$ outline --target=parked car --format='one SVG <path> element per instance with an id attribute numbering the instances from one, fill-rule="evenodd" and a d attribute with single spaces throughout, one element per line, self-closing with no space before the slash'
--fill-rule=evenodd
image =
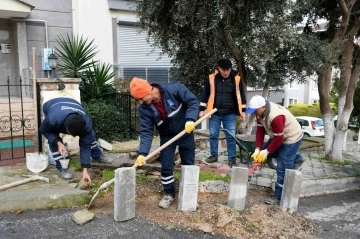
<path id="1" fill-rule="evenodd" d="M 302 129 L 304 133 L 304 137 L 324 137 L 324 124 L 322 119 L 314 117 L 302 116 L 297 116 L 299 117 L 295 117 L 301 126 Z"/>

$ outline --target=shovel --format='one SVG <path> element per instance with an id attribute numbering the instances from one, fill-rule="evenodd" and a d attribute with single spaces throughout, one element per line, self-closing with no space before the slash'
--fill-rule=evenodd
<path id="1" fill-rule="evenodd" d="M 162 150 L 186 134 L 186 131 L 184 130 L 182 131 L 167 142 L 154 151 L 148 155 L 143 159 L 144 164 L 145 164 L 147 160 L 148 160 L 154 156 Z M 105 189 L 113 183 L 115 179 L 114 178 L 102 184 L 96 192 L 92 198 L 88 206 L 89 209 L 91 205 L 94 200 L 100 191 L 104 190 Z M 195 122 L 195 127 L 198 125 L 218 110 L 215 108 L 209 112 Z M 132 167 L 137 168 L 138 164 L 135 163 Z"/>
<path id="2" fill-rule="evenodd" d="M 26 165 L 29 171 L 30 171 L 37 174 L 43 171 L 48 167 L 49 161 L 48 157 L 46 155 L 37 153 L 26 153 Z"/>
<path id="3" fill-rule="evenodd" d="M 1 191 L 17 186 L 33 181 L 37 181 L 38 180 L 43 181 L 49 183 L 49 178 L 44 177 L 37 175 L 23 175 L 23 177 L 29 177 L 26 179 L 20 180 L 15 182 L 0 186 L 0 191 Z"/>

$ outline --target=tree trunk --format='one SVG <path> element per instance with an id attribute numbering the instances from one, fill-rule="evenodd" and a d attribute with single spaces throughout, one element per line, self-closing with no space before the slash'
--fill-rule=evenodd
<path id="1" fill-rule="evenodd" d="M 351 76 L 351 69 L 352 65 L 354 48 L 354 44 L 351 38 L 346 41 L 347 42 L 343 45 L 341 63 L 340 69 L 341 71 L 340 81 L 341 87 L 339 94 L 338 103 L 338 111 L 337 126 L 335 130 L 334 140 L 333 145 L 333 151 L 332 158 L 341 161 L 343 160 L 342 153 L 343 145 L 346 140 L 345 138 L 349 120 L 353 107 L 352 103 L 347 105 L 347 107 L 345 107 L 347 100 L 348 102 L 347 96 L 351 91 L 355 91 L 355 89 L 350 89 L 349 87 Z M 350 101 L 352 102 L 352 97 Z"/>
<path id="2" fill-rule="evenodd" d="M 330 65 L 328 65 L 324 67 L 324 71 L 319 75 L 318 80 L 318 88 L 320 99 L 320 108 L 324 122 L 325 138 L 325 156 L 328 158 L 332 158 L 332 151 L 334 136 L 334 129 L 335 129 L 333 121 L 333 113 L 330 107 L 329 102 L 330 104 L 330 99 L 329 94 L 331 82 L 331 76 L 332 70 Z"/>

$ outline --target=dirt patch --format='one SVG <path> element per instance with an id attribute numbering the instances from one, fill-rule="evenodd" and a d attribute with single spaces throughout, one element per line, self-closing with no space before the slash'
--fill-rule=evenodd
<path id="1" fill-rule="evenodd" d="M 195 212 L 181 212 L 177 210 L 177 200 L 173 203 L 169 209 L 165 210 L 158 207 L 158 203 L 163 194 L 159 176 L 151 176 L 145 180 L 137 182 L 136 203 L 136 216 L 150 221 L 168 228 L 181 228 L 189 230 L 198 230 L 209 233 L 213 235 L 223 235 L 235 238 L 274 238 L 278 239 L 293 238 L 316 238 L 314 235 L 314 226 L 311 222 L 300 215 L 296 214 L 291 214 L 282 210 L 277 206 L 269 206 L 264 204 L 263 201 L 271 192 L 264 189 L 249 189 L 247 197 L 246 210 L 241 212 L 226 206 L 228 193 L 198 193 L 199 209 Z M 98 213 L 113 213 L 113 191 L 110 187 L 102 197 L 97 198 L 94 202 L 92 210 Z"/>

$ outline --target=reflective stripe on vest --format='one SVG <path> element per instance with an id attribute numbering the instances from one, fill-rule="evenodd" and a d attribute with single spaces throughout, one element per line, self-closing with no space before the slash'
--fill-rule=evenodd
<path id="1" fill-rule="evenodd" d="M 214 105 L 215 95 L 215 76 L 218 72 L 219 71 L 215 71 L 214 73 L 209 75 L 210 93 L 210 95 L 207 104 L 207 112 L 209 112 L 213 109 Z M 240 92 L 240 79 L 241 79 L 239 75 L 236 75 L 235 78 L 236 96 L 237 97 L 238 109 L 241 116 L 242 110 L 242 102 Z"/>

